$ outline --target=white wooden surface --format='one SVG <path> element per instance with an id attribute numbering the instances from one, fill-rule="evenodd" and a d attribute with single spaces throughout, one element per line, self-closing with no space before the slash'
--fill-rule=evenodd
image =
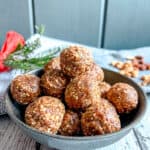
<path id="1" fill-rule="evenodd" d="M 5 116 L 1 116 L 0 121 L 0 150 L 34 150 L 35 148 L 35 141 L 34 141 L 29 137 L 24 134 L 9 118 Z"/>
<path id="2" fill-rule="evenodd" d="M 52 37 L 70 41 L 77 42 L 97 47 L 98 43 L 101 42 L 100 29 L 102 25 L 102 21 L 103 21 L 101 17 L 103 11 L 103 7 L 101 3 L 102 0 L 94 0 L 90 1 L 84 0 L 62 0 L 64 1 L 58 0 L 43 0 L 45 1 L 38 0 L 34 0 L 35 4 L 35 16 L 36 24 L 44 24 L 46 27 L 46 35 Z"/>
<path id="3" fill-rule="evenodd" d="M 29 27 L 30 22 L 29 17 L 29 13 L 28 0 L 23 1 L 13 0 L 14 1 L 8 0 L 1 0 L 0 7 L 0 47 L 2 46 L 3 40 L 4 42 L 6 32 L 10 30 L 14 30 L 22 34 L 26 38 L 30 36 L 31 35 L 30 30 L 30 25 Z"/>
<path id="4" fill-rule="evenodd" d="M 145 117 L 141 123 L 138 127 L 134 129 L 135 133 L 136 136 L 140 144 L 141 148 L 141 149 L 146 150 L 150 150 L 150 95 L 148 95 L 148 110 Z"/>

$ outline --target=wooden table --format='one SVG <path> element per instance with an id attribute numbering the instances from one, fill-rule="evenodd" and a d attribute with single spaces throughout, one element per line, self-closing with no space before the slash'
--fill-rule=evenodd
<path id="1" fill-rule="evenodd" d="M 19 127 L 14 124 L 7 115 L 3 116 L 0 116 L 0 150 L 51 150 L 44 146 L 37 143 L 32 139 L 23 133 L 19 128 Z M 103 150 L 150 150 L 150 95 L 148 95 L 148 107 L 149 107 L 144 119 L 142 121 L 139 125 L 135 128 L 126 136 L 116 143 L 106 147 L 100 149 Z M 62 41 L 55 40 L 53 39 L 47 39 L 47 41 L 44 39 L 43 43 L 45 44 L 46 43 L 48 47 L 56 45 L 56 43 L 61 45 L 62 43 Z M 65 42 L 63 41 L 63 43 L 67 43 Z"/>
<path id="2" fill-rule="evenodd" d="M 14 124 L 7 115 L 0 117 L 0 150 L 51 150 L 42 145 L 39 144 L 35 141 L 23 133 L 19 128 L 19 127 Z M 137 127 L 132 130 L 129 134 L 116 143 L 106 147 L 100 149 L 103 150 L 150 150 L 150 110 L 149 108 L 145 116 L 145 117 Z M 150 94 L 148 97 L 148 103 L 150 107 Z"/>

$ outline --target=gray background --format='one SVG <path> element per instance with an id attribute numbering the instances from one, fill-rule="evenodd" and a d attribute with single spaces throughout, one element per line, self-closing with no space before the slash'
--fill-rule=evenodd
<path id="1" fill-rule="evenodd" d="M 7 31 L 12 29 L 17 31 L 24 35 L 27 39 L 34 31 L 34 26 L 37 25 L 44 24 L 46 27 L 45 35 L 52 37 L 70 41 L 77 42 L 88 45 L 92 46 L 105 48 L 112 49 L 127 49 L 145 46 L 150 46 L 150 0 L 85 0 L 19 0 L 1 0 L 0 9 L 0 47 L 5 38 L 5 34 Z"/>

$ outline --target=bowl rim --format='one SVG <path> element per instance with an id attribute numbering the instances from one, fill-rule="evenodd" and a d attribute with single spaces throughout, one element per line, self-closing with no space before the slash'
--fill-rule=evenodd
<path id="1" fill-rule="evenodd" d="M 117 75 L 118 75 L 123 78 L 128 80 L 137 87 L 138 87 L 138 91 L 141 93 L 144 98 L 144 108 L 140 114 L 139 115 L 139 116 L 134 119 L 131 123 L 124 127 L 120 130 L 116 132 L 106 134 L 102 135 L 88 136 L 66 136 L 54 134 L 50 134 L 40 131 L 39 130 L 28 125 L 19 119 L 14 115 L 12 115 L 13 113 L 9 104 L 10 98 L 8 93 L 10 85 L 10 83 L 6 91 L 5 96 L 6 109 L 8 114 L 13 121 L 17 123 L 21 128 L 26 127 L 24 128 L 32 131 L 33 132 L 37 132 L 35 133 L 42 134 L 44 136 L 53 138 L 61 140 L 67 140 L 80 141 L 91 140 L 89 141 L 100 139 L 105 139 L 103 140 L 116 136 L 120 135 L 125 132 L 134 128 L 134 126 L 135 126 L 140 123 L 144 116 L 145 116 L 148 106 L 147 96 L 140 86 L 134 81 L 131 79 L 118 73 L 118 72 L 104 68 L 101 68 L 105 70 L 105 71 L 112 72 Z M 28 74 L 32 74 L 36 72 L 41 70 L 43 69 L 37 69 L 26 73 Z"/>

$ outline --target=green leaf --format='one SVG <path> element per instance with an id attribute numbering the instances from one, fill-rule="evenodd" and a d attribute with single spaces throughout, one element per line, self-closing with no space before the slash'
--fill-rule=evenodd
<path id="1" fill-rule="evenodd" d="M 36 32 L 37 33 L 41 35 L 43 35 L 45 31 L 45 26 L 42 24 L 38 26 L 37 25 L 35 26 Z"/>
<path id="2" fill-rule="evenodd" d="M 10 57 L 4 61 L 6 62 L 4 62 L 6 66 L 8 66 L 14 69 L 20 69 L 28 71 L 35 69 L 41 68 L 42 67 L 46 64 L 53 58 L 57 55 L 56 54 L 63 48 L 58 47 L 57 48 L 49 49 L 47 54 L 43 56 L 37 56 L 34 58 L 27 58 L 29 57 L 22 59 L 20 59 L 15 56 L 17 55 L 13 55 L 13 58 L 12 56 L 8 56 Z"/>

